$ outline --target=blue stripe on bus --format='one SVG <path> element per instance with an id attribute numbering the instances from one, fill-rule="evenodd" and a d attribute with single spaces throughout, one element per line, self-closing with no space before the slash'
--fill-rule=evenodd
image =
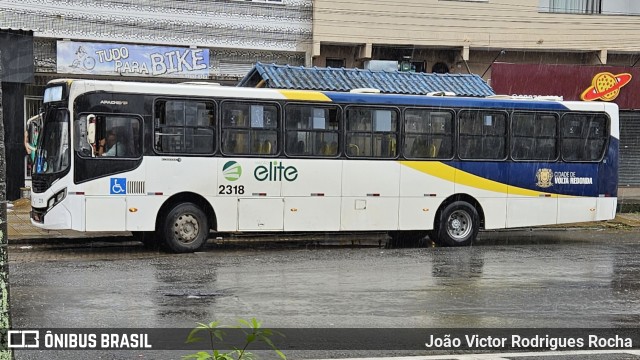
<path id="1" fill-rule="evenodd" d="M 602 162 L 598 163 L 531 162 L 522 162 L 450 161 L 444 163 L 455 168 L 477 176 L 501 183 L 526 189 L 562 195 L 596 197 L 600 195 L 617 196 L 617 190 L 618 152 L 619 140 L 611 136 L 607 153 Z M 549 184 L 540 184 L 536 175 L 540 169 L 548 169 L 554 174 Z"/>
<path id="2" fill-rule="evenodd" d="M 466 172 L 501 183 L 526 189 L 543 192 L 562 195 L 595 197 L 599 195 L 598 176 L 599 163 L 572 163 L 550 162 L 468 162 L 452 161 L 445 164 Z M 537 175 L 539 169 L 549 170 L 554 174 L 548 186 L 539 186 Z M 592 183 L 571 183 L 575 181 L 585 182 L 590 181 Z"/>
<path id="3" fill-rule="evenodd" d="M 336 103 L 353 104 L 378 104 L 391 105 L 414 106 L 424 106 L 450 108 L 490 108 L 510 110 L 534 110 L 565 111 L 569 109 L 561 103 L 553 101 L 515 100 L 457 97 L 424 96 L 416 95 L 378 94 L 343 93 L 329 92 L 323 93 Z"/>

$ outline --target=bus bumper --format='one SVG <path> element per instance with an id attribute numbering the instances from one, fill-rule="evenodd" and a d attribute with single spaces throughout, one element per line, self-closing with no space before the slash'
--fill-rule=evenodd
<path id="1" fill-rule="evenodd" d="M 58 204 L 47 211 L 47 208 L 32 208 L 30 213 L 31 223 L 35 226 L 40 228 L 53 230 L 62 229 L 71 229 L 72 224 L 71 219 L 71 214 L 67 208 L 62 204 Z"/>

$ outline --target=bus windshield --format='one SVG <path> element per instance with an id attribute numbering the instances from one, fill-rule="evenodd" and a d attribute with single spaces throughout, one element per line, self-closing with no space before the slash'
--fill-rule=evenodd
<path id="1" fill-rule="evenodd" d="M 43 123 L 43 128 L 39 143 L 37 148 L 35 170 L 35 174 L 46 174 L 57 173 L 66 170 L 69 166 L 70 162 L 69 141 L 69 113 L 67 109 L 52 109 L 46 112 Z"/>

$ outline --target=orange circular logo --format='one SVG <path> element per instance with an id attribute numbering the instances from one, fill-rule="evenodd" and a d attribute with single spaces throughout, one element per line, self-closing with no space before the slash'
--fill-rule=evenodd
<path id="1" fill-rule="evenodd" d="M 583 92 L 580 97 L 582 100 L 587 101 L 597 100 L 610 101 L 614 100 L 619 94 L 622 87 L 629 83 L 632 77 L 630 73 L 623 73 L 615 75 L 609 72 L 602 72 L 595 75 L 592 81 L 592 85 Z"/>

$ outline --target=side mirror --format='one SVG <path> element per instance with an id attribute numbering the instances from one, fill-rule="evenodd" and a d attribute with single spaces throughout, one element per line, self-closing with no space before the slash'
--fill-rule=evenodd
<path id="1" fill-rule="evenodd" d="M 92 145 L 95 144 L 96 123 L 96 116 L 92 114 L 91 114 L 87 116 L 87 142 Z"/>
<path id="2" fill-rule="evenodd" d="M 24 144 L 26 152 L 30 155 L 32 163 L 36 155 L 35 154 L 36 146 L 38 142 L 39 133 L 42 123 L 42 113 L 39 114 L 28 119 L 26 124 L 27 129 L 24 135 Z"/>

